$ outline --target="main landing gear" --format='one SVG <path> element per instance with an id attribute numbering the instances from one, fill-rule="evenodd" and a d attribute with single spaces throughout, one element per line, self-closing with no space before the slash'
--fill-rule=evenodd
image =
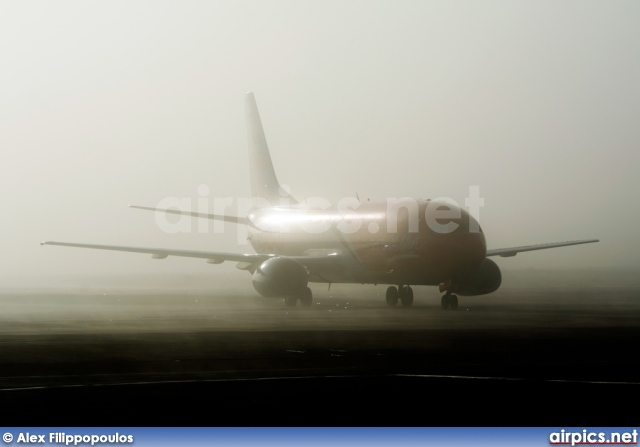
<path id="1" fill-rule="evenodd" d="M 410 307 L 413 303 L 413 291 L 411 287 L 407 286 L 399 285 L 398 287 L 392 286 L 388 287 L 386 293 L 386 302 L 389 307 L 395 307 L 398 303 L 399 300 L 403 307 Z"/>
<path id="2" fill-rule="evenodd" d="M 306 287 L 303 291 L 296 295 L 288 296 L 284 298 L 285 306 L 288 307 L 295 307 L 299 299 L 301 306 L 306 307 L 310 307 L 312 303 L 312 292 L 310 288 Z"/>

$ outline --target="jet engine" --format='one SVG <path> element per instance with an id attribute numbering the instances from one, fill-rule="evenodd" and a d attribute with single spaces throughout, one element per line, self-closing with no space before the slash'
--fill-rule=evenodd
<path id="1" fill-rule="evenodd" d="M 462 283 L 457 284 L 455 292 L 462 296 L 471 296 L 488 294 L 497 290 L 501 284 L 501 272 L 497 264 L 489 258 L 485 258 L 479 270 L 468 280 Z"/>
<path id="2" fill-rule="evenodd" d="M 308 273 L 305 267 L 299 262 L 293 259 L 280 257 L 273 257 L 263 262 L 256 270 L 253 275 L 252 281 L 254 287 L 258 293 L 265 297 L 276 297 L 291 296 L 300 293 L 307 287 L 308 281 Z"/>

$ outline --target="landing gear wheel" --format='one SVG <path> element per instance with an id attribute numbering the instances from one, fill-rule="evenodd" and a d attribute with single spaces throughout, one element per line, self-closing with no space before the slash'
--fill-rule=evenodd
<path id="1" fill-rule="evenodd" d="M 402 292 L 400 295 L 400 300 L 403 307 L 408 307 L 412 306 L 413 302 L 413 291 L 411 287 L 407 286 L 402 288 Z"/>
<path id="2" fill-rule="evenodd" d="M 284 298 L 285 306 L 288 307 L 295 307 L 297 302 L 298 298 L 297 296 L 288 296 Z"/>
<path id="3" fill-rule="evenodd" d="M 312 292 L 310 288 L 306 287 L 303 291 L 300 296 L 300 302 L 301 306 L 306 307 L 310 307 L 312 304 Z"/>
<path id="4" fill-rule="evenodd" d="M 442 296 L 441 301 L 441 305 L 442 309 L 446 310 L 448 309 L 452 310 L 456 310 L 458 307 L 458 299 L 457 295 L 447 294 L 446 294 Z"/>
<path id="5" fill-rule="evenodd" d="M 398 290 L 395 286 L 391 286 L 387 288 L 386 295 L 386 302 L 389 307 L 393 307 L 397 305 L 399 297 L 398 294 Z"/>
<path id="6" fill-rule="evenodd" d="M 458 306 L 458 297 L 455 295 L 450 295 L 449 300 L 449 308 L 452 310 L 457 310 Z"/>

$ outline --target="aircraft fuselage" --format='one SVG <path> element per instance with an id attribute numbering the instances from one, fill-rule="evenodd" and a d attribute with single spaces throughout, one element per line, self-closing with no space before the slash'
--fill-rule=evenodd
<path id="1" fill-rule="evenodd" d="M 313 282 L 330 282 L 343 283 L 352 282 L 384 284 L 436 285 L 449 280 L 463 281 L 478 271 L 486 255 L 486 244 L 484 235 L 477 222 L 468 212 L 450 203 L 440 202 L 407 200 L 399 203 L 361 201 L 354 209 L 340 210 L 309 209 L 303 205 L 284 208 L 264 208 L 248 215 L 254 227 L 249 236 L 249 240 L 257 253 L 287 256 L 306 256 L 340 254 L 345 261 L 338 266 L 334 263 L 318 269 L 308 279 Z"/>

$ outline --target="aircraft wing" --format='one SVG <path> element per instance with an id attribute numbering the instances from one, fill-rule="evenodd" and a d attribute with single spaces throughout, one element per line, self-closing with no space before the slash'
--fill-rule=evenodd
<path id="1" fill-rule="evenodd" d="M 516 247 L 487 250 L 486 257 L 492 256 L 509 257 L 516 256 L 517 253 L 522 252 L 546 249 L 581 244 L 599 242 L 598 238 L 589 240 L 581 240 L 561 242 Z"/>
<path id="2" fill-rule="evenodd" d="M 217 264 L 227 261 L 239 262 L 238 268 L 245 269 L 279 255 L 271 254 L 240 254 L 234 253 L 171 249 L 144 247 L 117 246 L 111 245 L 89 244 L 74 243 L 51 241 L 44 241 L 39 245 L 54 245 L 72 247 L 119 251 L 151 254 L 154 259 L 163 259 L 169 256 L 176 256 L 206 259 L 208 263 Z M 316 267 L 334 263 L 340 260 L 340 253 L 332 252 L 312 254 L 305 256 L 281 256 L 297 260 L 308 268 L 312 269 Z"/>
<path id="3" fill-rule="evenodd" d="M 218 252 L 168 249 L 160 248 L 136 247 L 90 244 L 85 244 L 49 241 L 39 243 L 42 245 L 53 245 L 95 249 L 119 251 L 143 253 L 151 254 L 154 259 L 163 259 L 169 256 L 177 256 L 207 259 L 208 263 L 217 264 L 226 261 L 233 261 L 252 264 L 261 262 L 275 255 L 257 254 L 241 254 Z"/>

